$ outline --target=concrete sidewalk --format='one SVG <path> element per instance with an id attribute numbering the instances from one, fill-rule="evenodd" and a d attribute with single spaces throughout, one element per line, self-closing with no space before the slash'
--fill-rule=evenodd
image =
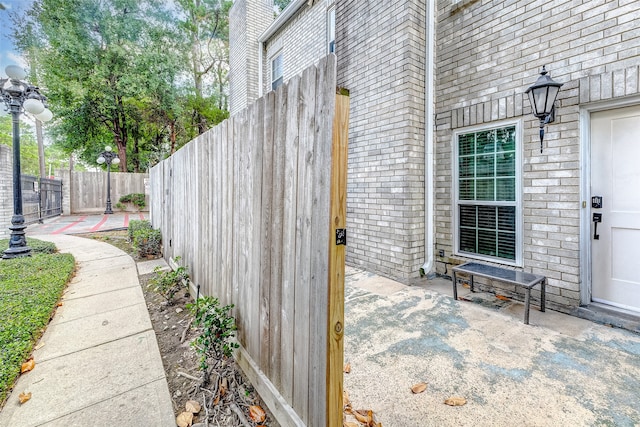
<path id="1" fill-rule="evenodd" d="M 452 426 L 640 426 L 640 335 L 625 330 L 612 328 L 550 310 L 539 312 L 537 306 L 531 306 L 531 325 L 523 325 L 523 304 L 499 300 L 489 294 L 472 294 L 459 287 L 459 295 L 467 300 L 453 301 L 450 280 L 435 279 L 418 286 L 409 286 L 352 268 L 347 268 L 345 304 L 345 362 L 351 363 L 351 373 L 345 375 L 345 390 L 349 393 L 354 409 L 372 409 L 385 427 Z M 444 400 L 453 396 L 465 397 L 468 403 L 458 408 L 445 405 Z M 420 394 L 411 394 L 410 386 L 425 381 L 428 389 Z"/>
<path id="2" fill-rule="evenodd" d="M 53 218 L 47 219 L 42 223 L 37 223 L 29 224 L 26 231 L 28 236 L 49 234 L 53 235 L 64 234 L 78 234 L 104 231 L 127 228 L 131 220 L 141 220 L 148 219 L 150 213 L 146 212 L 130 213 L 124 212 L 116 212 L 109 215 L 93 213 L 68 215 L 58 216 Z"/>
<path id="3" fill-rule="evenodd" d="M 93 240 L 59 234 L 36 236 L 31 237 L 54 242 L 61 251 L 72 253 L 77 263 L 77 273 L 63 296 L 63 304 L 57 311 L 34 353 L 35 369 L 21 376 L 0 415 L 0 426 L 175 426 L 175 421 L 170 396 L 156 339 L 139 282 L 136 264 L 130 256 L 111 245 Z M 25 391 L 32 393 L 32 398 L 21 406 L 18 401 L 18 394 Z"/>

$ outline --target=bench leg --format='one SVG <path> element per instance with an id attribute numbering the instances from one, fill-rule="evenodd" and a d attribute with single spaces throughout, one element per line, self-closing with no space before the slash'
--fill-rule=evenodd
<path id="1" fill-rule="evenodd" d="M 454 270 L 452 273 L 453 291 L 453 296 L 454 300 L 457 300 L 457 286 L 456 273 Z"/>
<path id="2" fill-rule="evenodd" d="M 540 310 L 541 312 L 545 312 L 546 298 L 546 280 L 543 280 L 541 283 L 541 299 Z"/>
<path id="3" fill-rule="evenodd" d="M 472 273 L 470 276 L 470 288 L 471 292 L 475 292 L 474 289 L 474 277 Z"/>
<path id="4" fill-rule="evenodd" d="M 524 322 L 525 324 L 529 324 L 529 314 L 530 300 L 531 288 L 526 288 L 525 297 L 525 307 Z"/>

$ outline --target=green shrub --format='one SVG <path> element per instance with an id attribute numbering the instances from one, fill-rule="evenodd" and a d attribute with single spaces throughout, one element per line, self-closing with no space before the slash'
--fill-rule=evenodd
<path id="1" fill-rule="evenodd" d="M 151 223 L 147 220 L 132 220 L 129 222 L 128 229 L 128 237 L 131 242 L 135 241 L 134 240 L 135 234 L 137 230 L 144 229 L 152 229 Z"/>
<path id="2" fill-rule="evenodd" d="M 131 203 L 136 206 L 140 209 L 143 209 L 146 205 L 145 194 L 139 193 L 131 193 L 133 194 L 128 194 L 121 197 L 120 196 L 119 202 L 124 203 Z"/>
<path id="3" fill-rule="evenodd" d="M 4 260 L 0 260 L 0 393 L 0 406 L 1 406 L 19 373 L 21 365 L 32 351 L 33 346 L 46 326 L 67 283 L 72 276 L 75 266 L 75 260 L 70 254 L 34 252 L 33 256 Z M 33 248 L 49 247 L 49 245 L 30 238 L 27 243 Z"/>
<path id="4" fill-rule="evenodd" d="M 119 203 L 116 203 L 115 207 L 120 210 L 125 210 L 126 208 L 126 207 L 123 203 L 117 202 Z"/>
<path id="5" fill-rule="evenodd" d="M 175 270 L 160 272 L 160 267 L 157 267 L 155 271 L 157 274 L 154 278 L 150 280 L 150 284 L 153 286 L 153 290 L 161 294 L 171 305 L 173 302 L 173 298 L 182 288 L 186 288 L 189 277 L 187 269 L 188 268 L 180 266 Z"/>
<path id="6" fill-rule="evenodd" d="M 204 374 L 204 383 L 207 384 L 210 373 L 209 370 L 211 360 L 216 365 L 221 361 L 223 356 L 227 357 L 231 357 L 234 349 L 236 349 L 240 346 L 234 341 L 236 328 L 235 319 L 230 313 L 234 306 L 233 304 L 221 307 L 218 298 L 206 296 L 199 299 L 196 303 L 188 304 L 187 306 L 195 316 L 195 326 L 202 326 L 202 332 L 192 343 L 200 357 L 200 367 Z"/>
<path id="7" fill-rule="evenodd" d="M 38 253 L 46 253 L 48 254 L 55 253 L 57 249 L 54 243 L 39 240 L 30 238 L 27 238 L 27 246 L 31 248 L 33 254 Z M 2 239 L 0 242 L 0 252 L 4 252 L 9 246 L 9 239 Z"/>
<path id="8" fill-rule="evenodd" d="M 161 246 L 162 240 L 161 231 L 150 228 L 141 228 L 135 232 L 133 240 L 134 247 L 135 247 L 140 258 L 152 255 L 161 255 Z"/>

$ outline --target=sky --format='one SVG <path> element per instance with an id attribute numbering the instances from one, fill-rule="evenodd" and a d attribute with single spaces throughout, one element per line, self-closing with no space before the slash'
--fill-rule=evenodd
<path id="1" fill-rule="evenodd" d="M 0 8 L 0 76 L 6 77 L 4 70 L 7 65 L 16 64 L 24 67 L 26 65 L 15 50 L 15 48 L 9 36 L 11 32 L 11 21 L 9 18 L 9 12 L 23 12 L 29 8 L 33 1 L 34 0 L 0 0 L 0 4 L 4 5 L 4 10 Z"/>

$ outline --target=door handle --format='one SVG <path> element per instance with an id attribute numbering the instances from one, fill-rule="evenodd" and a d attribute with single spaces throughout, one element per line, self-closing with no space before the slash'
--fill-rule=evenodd
<path id="1" fill-rule="evenodd" d="M 599 235 L 597 232 L 597 224 L 602 222 L 602 214 L 600 213 L 593 213 L 593 218 L 592 218 L 594 225 L 594 234 L 593 239 L 595 240 L 599 240 Z"/>

